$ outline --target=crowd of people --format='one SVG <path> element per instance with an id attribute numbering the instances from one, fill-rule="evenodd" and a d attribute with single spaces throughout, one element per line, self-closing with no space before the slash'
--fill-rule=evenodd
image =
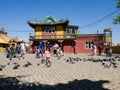
<path id="1" fill-rule="evenodd" d="M 59 60 L 63 55 L 64 57 L 64 54 L 61 48 L 62 47 L 58 47 L 60 46 L 56 43 L 52 46 L 49 41 L 48 43 L 47 41 L 46 46 L 46 50 L 44 50 L 44 44 L 41 40 L 38 47 L 37 46 L 36 54 L 36 58 L 44 57 L 45 55 L 46 59 L 46 60 L 50 60 L 51 53 L 52 53 L 50 48 L 52 47 L 53 49 L 53 56 L 54 54 L 57 58 L 58 57 Z"/>
<path id="2" fill-rule="evenodd" d="M 100 43 L 97 47 L 94 43 L 92 47 L 93 51 L 93 54 L 94 56 L 97 55 L 97 51 L 98 51 L 98 55 L 101 55 L 103 48 L 101 44 Z M 105 52 L 106 56 L 112 56 L 112 49 L 110 45 L 107 45 L 105 48 Z"/>
<path id="3" fill-rule="evenodd" d="M 46 60 L 50 61 L 51 54 L 53 53 L 53 55 L 55 55 L 59 59 L 63 56 L 64 56 L 63 50 L 62 49 L 59 45 L 58 43 L 54 43 L 54 45 L 50 45 L 52 44 L 49 42 L 46 43 L 46 51 L 45 48 L 44 43 L 41 41 L 40 41 L 38 46 L 34 46 L 28 49 L 27 47 L 26 49 L 25 43 L 26 42 L 22 41 L 18 43 L 17 42 L 16 48 L 13 44 L 8 46 L 7 49 L 7 58 L 10 58 L 10 60 L 14 57 L 18 57 L 20 59 L 21 56 L 24 60 L 24 56 L 26 52 L 30 53 L 34 53 L 36 54 L 36 58 L 45 57 L 46 59 Z M 103 47 L 100 43 L 97 47 L 94 43 L 92 46 L 93 54 L 94 56 L 97 55 L 97 51 L 99 56 L 100 55 L 101 55 L 103 48 Z M 105 49 L 106 56 L 112 56 L 112 49 L 110 45 L 107 45 Z M 52 52 L 51 50 L 52 47 Z"/>
<path id="4" fill-rule="evenodd" d="M 19 60 L 21 56 L 24 60 L 24 56 L 26 51 L 25 42 L 23 41 L 20 42 L 19 41 L 15 47 L 15 44 L 11 44 L 6 48 L 7 50 L 6 49 L 7 53 L 7 59 L 8 57 L 11 61 L 13 59 L 11 58 L 17 57 Z"/>

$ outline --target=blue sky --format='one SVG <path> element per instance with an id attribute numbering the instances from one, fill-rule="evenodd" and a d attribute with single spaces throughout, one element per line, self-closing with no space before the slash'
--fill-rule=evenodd
<path id="1" fill-rule="evenodd" d="M 64 19 L 68 18 L 70 22 L 69 23 L 69 24 L 74 25 L 78 25 L 79 27 L 79 31 L 83 34 L 87 34 L 97 33 L 97 29 L 99 32 L 99 33 L 103 33 L 103 30 L 106 28 L 112 28 L 113 34 L 113 43 L 120 43 L 120 25 L 115 25 L 112 23 L 112 19 L 118 15 L 120 14 L 120 11 L 111 15 L 108 17 L 99 22 L 96 22 L 99 20 L 103 18 L 116 10 L 117 10 L 116 7 L 117 0 L 0 0 L 0 27 L 4 26 L 6 32 L 7 31 L 9 35 L 9 36 L 21 38 L 21 39 L 28 40 L 29 38 L 29 34 L 31 31 L 32 35 L 34 31 L 27 23 L 28 20 L 41 20 L 47 16 L 50 15 L 54 16 L 57 19 Z M 95 23 L 88 27 L 84 27 L 85 26 L 92 23 Z M 85 28 L 81 28 L 81 27 L 83 27 Z"/>

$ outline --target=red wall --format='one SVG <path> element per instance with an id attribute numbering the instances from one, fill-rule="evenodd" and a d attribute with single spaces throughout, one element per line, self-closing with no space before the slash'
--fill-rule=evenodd
<path id="1" fill-rule="evenodd" d="M 103 38 L 101 37 L 80 37 L 76 39 L 75 42 L 76 42 L 75 51 L 74 48 L 72 45 L 72 42 L 74 42 L 74 40 L 65 40 L 62 42 L 62 46 L 64 47 L 62 47 L 64 52 L 67 53 L 92 53 L 92 48 L 86 48 L 85 44 L 86 46 L 86 41 L 93 41 L 96 45 L 97 46 L 100 44 L 104 45 L 103 44 Z M 55 41 L 48 41 L 51 42 L 53 45 Z M 57 43 L 60 45 L 60 44 L 58 41 Z M 51 50 L 52 51 L 53 51 L 52 47 Z M 35 43 L 37 44 L 38 43 L 34 42 Z"/>
<path id="2" fill-rule="evenodd" d="M 103 46 L 103 39 L 101 38 L 78 38 L 76 41 L 76 50 L 75 48 L 76 53 L 92 53 L 92 51 L 93 53 L 92 48 L 86 48 L 86 46 L 85 46 L 87 41 L 92 41 L 96 44 L 97 48 L 99 44 L 102 44 Z"/>
<path id="3" fill-rule="evenodd" d="M 72 46 L 72 40 L 67 40 L 63 42 L 63 49 L 65 53 L 73 53 L 74 52 L 74 48 Z"/>
<path id="4" fill-rule="evenodd" d="M 85 43 L 86 45 L 86 41 L 92 41 L 91 38 L 80 38 L 82 39 L 77 39 L 76 42 L 76 53 L 92 53 L 92 49 L 90 49 L 86 48 Z"/>

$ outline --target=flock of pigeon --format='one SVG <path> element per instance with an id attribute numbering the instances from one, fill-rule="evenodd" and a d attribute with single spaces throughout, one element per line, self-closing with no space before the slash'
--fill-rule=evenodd
<path id="1" fill-rule="evenodd" d="M 101 63 L 101 64 L 104 68 L 108 68 L 112 67 L 113 68 L 117 68 L 118 66 L 118 61 L 120 61 L 120 56 L 117 56 L 113 57 L 109 57 L 102 59 L 88 58 L 83 58 L 75 57 L 77 58 L 69 57 L 64 59 L 67 63 L 74 64 L 79 61 L 85 62 L 88 61 L 99 63 Z"/>
<path id="2" fill-rule="evenodd" d="M 18 69 L 20 66 L 20 64 L 16 62 L 13 62 L 13 70 L 16 69 Z M 1 71 L 8 65 L 10 65 L 10 62 L 8 62 L 7 65 L 0 65 L 0 71 Z M 31 64 L 28 60 L 27 63 L 21 66 L 23 67 L 27 67 L 31 65 L 32 65 L 32 62 Z"/>
<path id="3" fill-rule="evenodd" d="M 120 60 L 120 56 L 114 56 L 116 57 L 111 57 L 102 59 L 88 58 L 81 58 L 77 57 L 75 58 L 71 57 L 63 59 L 68 63 L 72 64 L 76 64 L 75 63 L 80 61 L 84 62 L 89 61 L 94 62 L 98 63 L 97 62 L 101 64 L 101 66 L 105 67 L 103 68 L 108 68 L 112 67 L 113 68 L 117 68 L 118 67 L 118 63 Z M 31 62 L 27 61 L 24 65 L 20 65 L 18 62 L 13 62 L 13 70 L 16 69 L 20 68 L 21 66 L 26 68 L 27 67 L 31 66 L 33 64 Z M 45 66 L 50 67 L 52 64 L 52 62 L 48 61 L 44 60 L 46 59 L 41 59 L 41 62 L 36 64 L 38 65 L 36 66 L 40 66 L 40 64 L 44 64 Z M 9 61 L 6 65 L 0 65 L 0 71 L 2 71 L 8 64 L 8 66 L 11 65 Z"/>
<path id="4" fill-rule="evenodd" d="M 5 65 L 0 65 L 0 71 L 1 71 L 7 66 L 13 65 L 13 68 L 12 69 L 14 70 L 19 68 L 22 67 L 26 68 L 32 65 L 34 65 L 29 61 L 27 61 L 24 65 L 20 65 L 19 63 L 12 60 L 9 61 L 11 62 L 9 62 Z M 36 66 L 40 66 L 40 64 L 44 64 L 48 67 L 50 67 L 52 64 L 52 62 L 44 60 L 45 59 L 41 59 L 41 62 L 36 64 L 38 65 Z"/>

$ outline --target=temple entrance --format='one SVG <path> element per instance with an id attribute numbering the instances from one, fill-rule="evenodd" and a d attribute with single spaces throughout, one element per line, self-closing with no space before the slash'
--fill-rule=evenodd
<path id="1" fill-rule="evenodd" d="M 75 53 L 75 41 L 71 40 L 67 40 L 63 42 L 63 48 L 64 52 L 69 53 Z"/>

